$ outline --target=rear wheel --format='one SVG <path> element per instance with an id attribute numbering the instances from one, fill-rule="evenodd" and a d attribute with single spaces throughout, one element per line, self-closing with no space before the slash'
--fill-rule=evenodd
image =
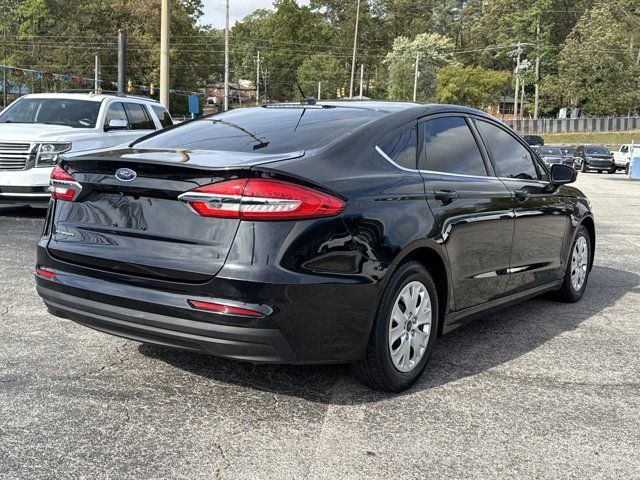
<path id="1" fill-rule="evenodd" d="M 558 293 L 559 299 L 566 302 L 573 303 L 578 301 L 582 297 L 587 285 L 588 278 L 591 268 L 591 243 L 589 233 L 583 224 L 579 229 L 570 251 L 564 281 Z"/>
<path id="2" fill-rule="evenodd" d="M 420 377 L 426 366 L 435 343 L 438 329 L 439 307 L 436 287 L 428 270 L 418 261 L 409 261 L 399 267 L 393 275 L 385 289 L 375 318 L 367 348 L 366 358 L 351 367 L 355 376 L 370 387 L 391 392 L 397 392 L 407 389 Z"/>

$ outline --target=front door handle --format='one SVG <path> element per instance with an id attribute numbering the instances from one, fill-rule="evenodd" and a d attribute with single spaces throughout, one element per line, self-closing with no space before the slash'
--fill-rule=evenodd
<path id="1" fill-rule="evenodd" d="M 523 189 L 515 189 L 514 191 L 515 197 L 519 199 L 520 201 L 524 201 L 526 200 L 530 197 L 530 193 L 527 191 Z"/>
<path id="2" fill-rule="evenodd" d="M 448 204 L 459 197 L 458 192 L 451 190 L 435 190 L 434 195 L 435 199 L 439 201 L 444 205 Z"/>

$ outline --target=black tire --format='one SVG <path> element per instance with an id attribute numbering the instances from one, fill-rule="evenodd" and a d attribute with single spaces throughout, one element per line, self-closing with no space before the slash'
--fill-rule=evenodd
<path id="1" fill-rule="evenodd" d="M 584 173 L 586 173 L 587 172 L 586 163 L 584 159 L 582 161 L 581 159 L 581 164 L 580 171 Z"/>
<path id="2" fill-rule="evenodd" d="M 390 279 L 384 291 L 375 316 L 369 340 L 365 359 L 352 365 L 352 372 L 361 381 L 372 388 L 390 392 L 400 392 L 407 389 L 416 382 L 423 372 L 427 364 L 436 341 L 439 324 L 439 306 L 436 286 L 429 272 L 422 263 L 415 261 L 408 261 L 400 266 Z M 391 320 L 391 314 L 397 298 L 405 285 L 413 281 L 419 281 L 424 285 L 430 297 L 432 316 L 430 333 L 424 354 L 418 363 L 411 371 L 403 372 L 397 369 L 393 363 L 389 349 L 389 327 Z"/>
<path id="3" fill-rule="evenodd" d="M 624 169 L 625 174 L 628 175 L 629 173 L 629 164 L 627 164 Z"/>
<path id="4" fill-rule="evenodd" d="M 617 170 L 616 167 L 614 167 L 609 170 L 608 171 L 609 174 L 615 174 Z"/>
<path id="5" fill-rule="evenodd" d="M 572 244 L 567 261 L 567 267 L 565 273 L 563 284 L 557 293 L 557 298 L 561 301 L 569 303 L 575 303 L 581 299 L 588 283 L 589 274 L 591 270 L 592 265 L 591 261 L 592 257 L 592 249 L 590 237 L 586 227 L 581 225 Z M 582 285 L 577 291 L 574 287 L 572 281 L 572 256 L 577 243 L 581 237 L 585 238 L 587 247 L 587 262 L 586 275 Z"/>

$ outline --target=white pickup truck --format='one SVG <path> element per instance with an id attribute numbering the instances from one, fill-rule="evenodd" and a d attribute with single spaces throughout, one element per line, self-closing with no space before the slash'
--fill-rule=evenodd
<path id="1" fill-rule="evenodd" d="M 167 110 L 159 103 L 149 98 L 122 95 L 81 93 L 26 94 L 0 112 L 0 205 L 28 205 L 34 207 L 47 207 L 49 202 L 49 176 L 60 154 L 70 152 L 74 153 L 112 147 L 129 143 L 140 137 L 174 124 Z"/>
<path id="2" fill-rule="evenodd" d="M 613 152 L 615 165 L 617 170 L 624 170 L 627 174 L 629 167 L 630 161 L 632 157 L 640 157 L 640 144 L 626 144 L 619 147 L 618 151 Z"/>

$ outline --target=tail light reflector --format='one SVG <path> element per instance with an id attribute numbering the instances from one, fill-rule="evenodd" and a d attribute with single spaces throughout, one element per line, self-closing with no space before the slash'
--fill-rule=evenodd
<path id="1" fill-rule="evenodd" d="M 60 200 L 69 201 L 74 201 L 80 193 L 83 187 L 69 174 L 58 165 L 57 164 L 50 176 L 51 194 L 52 197 Z"/>
<path id="2" fill-rule="evenodd" d="M 338 198 L 310 188 L 279 180 L 253 178 L 255 179 L 240 179 L 221 182 L 200 187 L 182 194 L 178 198 L 186 203 L 197 214 L 205 217 L 230 218 L 248 220 L 290 220 L 326 217 L 336 215 L 341 212 L 344 207 L 344 202 Z"/>
<path id="3" fill-rule="evenodd" d="M 56 273 L 38 266 L 35 271 L 36 275 L 43 278 L 48 279 L 52 279 L 56 277 Z"/>
<path id="4" fill-rule="evenodd" d="M 266 316 L 261 312 L 245 308 L 238 307 L 203 301 L 193 300 L 187 300 L 191 307 L 199 310 L 203 310 L 221 314 L 252 317 L 261 317 Z"/>

